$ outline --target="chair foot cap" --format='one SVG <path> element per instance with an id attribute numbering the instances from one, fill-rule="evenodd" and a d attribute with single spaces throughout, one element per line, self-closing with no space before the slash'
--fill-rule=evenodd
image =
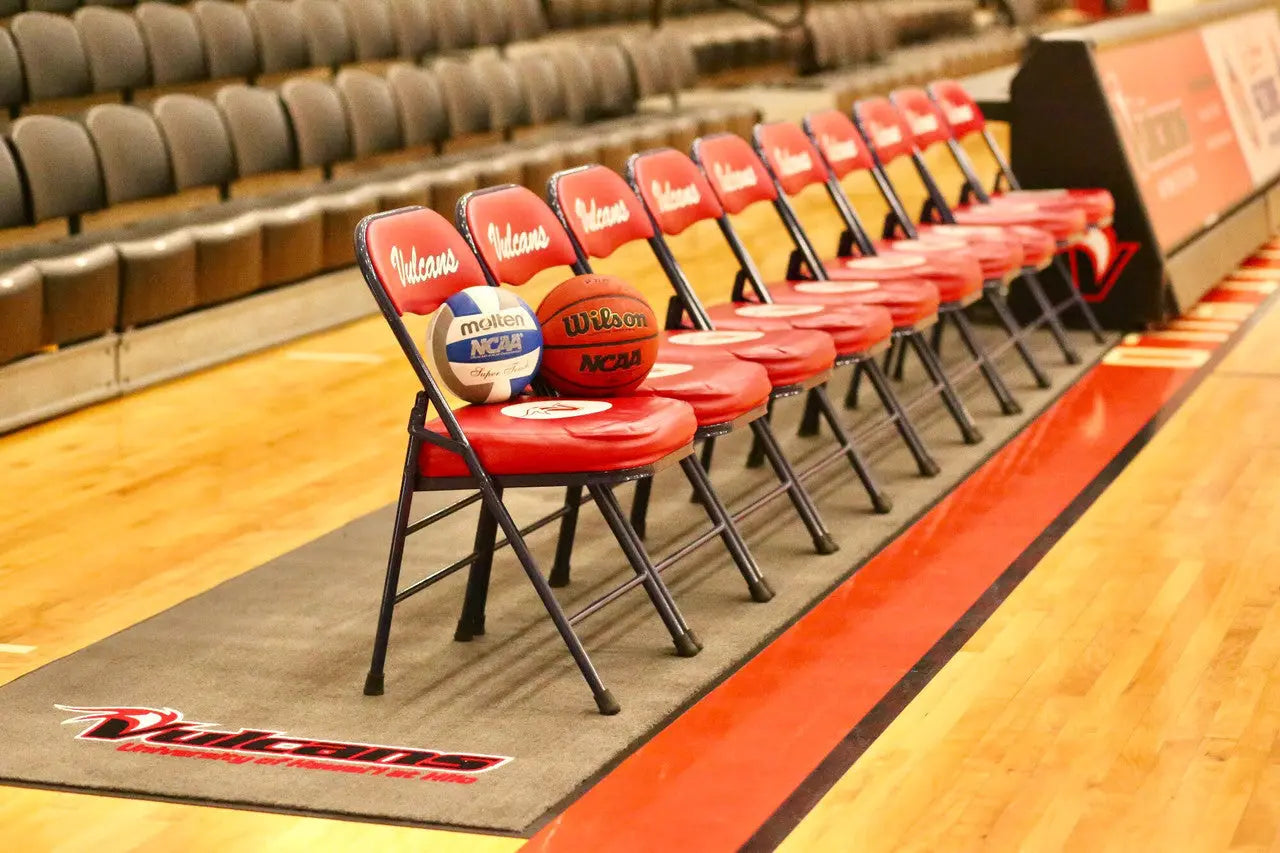
<path id="1" fill-rule="evenodd" d="M 702 648 L 686 633 L 674 638 L 674 642 L 677 653 L 680 657 L 691 657 L 696 656 Z"/>
<path id="2" fill-rule="evenodd" d="M 827 555 L 835 553 L 839 551 L 840 547 L 836 541 L 829 534 L 825 534 L 820 538 L 816 539 L 814 543 L 816 553 L 823 555 Z"/>
<path id="3" fill-rule="evenodd" d="M 595 696 L 600 715 L 610 716 L 618 714 L 622 709 L 610 691 L 606 689 Z"/>
<path id="4" fill-rule="evenodd" d="M 762 577 L 757 580 L 748 582 L 748 585 L 752 601 L 759 603 L 769 602 L 775 596 L 775 592 L 764 578 Z"/>
<path id="5" fill-rule="evenodd" d="M 384 694 L 384 674 L 375 674 L 371 672 L 367 676 L 363 691 L 366 696 L 378 696 Z"/>

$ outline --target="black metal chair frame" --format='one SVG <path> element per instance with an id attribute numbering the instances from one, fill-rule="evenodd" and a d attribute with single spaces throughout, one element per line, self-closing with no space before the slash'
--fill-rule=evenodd
<path id="1" fill-rule="evenodd" d="M 364 687 L 365 695 L 382 695 L 385 684 L 384 671 L 394 606 L 469 565 L 470 573 L 455 639 L 463 642 L 485 633 L 484 609 L 494 552 L 502 547 L 511 547 L 591 691 L 601 714 L 616 714 L 621 707 L 600 678 L 573 626 L 638 585 L 644 588 L 668 630 L 679 656 L 693 656 L 701 647 L 630 526 L 611 488 L 619 484 L 650 476 L 660 470 L 693 458 L 692 444 L 649 465 L 613 471 L 501 476 L 490 474 L 480 460 L 377 275 L 367 247 L 367 230 L 376 220 L 426 208 L 407 207 L 366 217 L 356 229 L 356 254 L 365 282 L 422 385 L 408 419 L 408 440 L 370 668 Z M 586 488 L 595 501 L 636 575 L 572 615 L 564 612 L 523 537 L 567 513 L 563 510 L 520 528 L 502 500 L 506 489 L 544 487 Z M 400 590 L 399 581 L 406 538 L 478 501 L 481 505 L 472 553 Z M 420 453 L 428 443 L 461 456 L 471 474 L 464 477 L 423 477 L 418 466 Z M 418 492 L 474 489 L 478 491 L 418 520 L 410 521 L 413 496 Z M 445 436 L 426 428 L 429 403 L 448 432 Z M 572 547 L 572 537 L 559 541 L 558 548 Z M 495 538 L 500 529 L 505 539 Z"/>
<path id="2" fill-rule="evenodd" d="M 964 180 L 960 201 L 965 204 L 971 197 L 982 203 L 991 203 L 991 194 L 985 189 L 973 163 L 955 133 L 949 133 L 946 143 L 954 161 L 961 170 Z M 1062 256 L 1067 247 L 1059 246 L 1053 262 L 1056 271 L 1066 284 L 1071 298 L 1069 302 L 1079 310 L 1097 343 L 1105 342 L 1105 335 L 1094 313 L 1080 292 Z M 994 188 L 999 193 L 1002 179 L 1010 190 L 1022 190 L 1021 186 L 1004 152 L 988 128 L 984 126 L 979 133 L 998 167 Z M 1058 321 L 1062 310 L 1069 305 L 1065 303 L 1056 307 L 1050 327 L 1068 363 L 1077 364 L 1080 359 L 1074 348 L 1061 332 Z M 926 88 L 927 94 L 937 102 L 931 86 Z"/>
<path id="3" fill-rule="evenodd" d="M 816 505 L 774 434 L 769 416 L 776 399 L 797 394 L 826 382 L 831 373 L 825 372 L 802 384 L 772 388 L 767 406 L 761 409 L 758 415 L 743 423 L 709 425 L 700 429 L 694 441 L 702 443 L 702 467 L 709 474 L 716 439 L 733 431 L 741 425 L 749 426 L 753 433 L 753 447 L 766 458 L 778 481 L 777 485 L 730 512 L 731 518 L 738 523 L 761 510 L 777 498 L 786 494 L 811 538 L 818 554 L 831 554 L 839 548 L 826 526 Z M 563 226 L 577 255 L 574 271 L 580 275 L 593 272 L 588 255 L 579 241 L 560 200 L 559 182 L 564 177 L 604 166 L 588 165 L 557 172 L 548 180 L 547 195 L 550 206 Z M 638 481 L 632 507 L 632 523 L 643 537 L 653 480 Z M 712 330 L 705 316 L 705 310 L 700 303 L 696 306 L 704 323 L 695 322 L 695 327 L 701 330 Z M 676 300 L 683 300 L 677 287 Z"/>
<path id="4" fill-rule="evenodd" d="M 692 453 L 680 460 L 680 466 L 694 492 L 695 500 L 703 506 L 711 523 L 710 529 L 697 535 L 660 560 L 653 561 L 642 545 L 643 533 L 629 519 L 626 526 L 638 552 L 656 577 L 718 536 L 743 577 L 752 601 L 767 602 L 775 595 L 736 526 L 735 518 L 725 507 L 696 456 Z M 551 586 L 567 586 L 570 578 L 570 554 L 582 499 L 580 485 L 568 483 L 564 505 L 556 514 L 562 517 L 557 557 L 550 576 Z M 500 282 L 481 254 L 466 219 L 466 212 L 473 198 L 517 188 L 513 183 L 479 189 L 466 194 L 457 203 L 455 224 L 476 255 L 488 284 L 499 287 Z M 700 428 L 695 434 L 695 443 L 708 437 L 724 434 L 756 422 L 765 416 L 766 408 L 761 406 L 732 420 Z M 587 608 L 607 603 L 614 595 L 610 593 Z M 652 478 L 636 478 L 638 487 L 652 482 Z M 583 271 L 576 263 L 572 268 L 577 275 Z M 481 577 L 475 582 L 487 584 L 487 578 Z"/>
<path id="5" fill-rule="evenodd" d="M 823 420 L 837 440 L 837 448 L 796 472 L 799 481 L 806 482 L 841 458 L 847 460 L 866 492 L 874 510 L 882 514 L 892 511 L 892 499 L 879 487 L 857 447 L 857 442 L 866 438 L 851 435 L 832 404 L 826 388 L 829 376 L 807 388 L 795 386 L 776 390 L 771 400 L 769 418 L 772 414 L 774 400 L 806 392 L 806 413 L 801 426 L 801 435 L 816 435 Z M 671 250 L 653 213 L 645 202 L 635 172 L 636 162 L 652 151 L 633 154 L 627 161 L 626 177 L 651 219 L 654 236 L 647 241 L 676 293 L 683 312 L 699 330 L 713 330 L 714 326 Z M 722 214 L 716 221 L 741 266 L 737 281 L 747 278 L 762 289 L 756 293 L 762 302 L 771 302 L 750 256 L 737 236 L 726 214 Z M 879 351 L 872 349 L 865 353 L 836 359 L 836 366 L 853 365 L 867 369 L 866 365 L 873 362 Z M 754 445 L 747 464 L 758 465 L 762 448 Z M 881 399 L 888 409 L 896 400 L 885 381 L 884 387 L 889 394 Z M 733 301 L 741 301 L 740 284 L 735 284 Z M 699 140 L 695 140 L 693 161 L 697 163 Z M 895 418 L 893 423 L 901 428 L 906 418 Z M 887 424 L 876 424 L 869 432 L 877 431 Z M 710 450 L 703 448 L 709 465 Z"/>

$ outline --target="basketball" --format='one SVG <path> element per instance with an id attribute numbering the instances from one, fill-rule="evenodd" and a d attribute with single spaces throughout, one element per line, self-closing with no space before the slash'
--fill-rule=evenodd
<path id="1" fill-rule="evenodd" d="M 434 371 L 454 394 L 471 403 L 494 403 L 508 401 L 526 388 L 538 370 L 542 354 L 542 334 L 537 318 L 530 306 L 513 293 L 489 286 L 472 286 L 464 289 L 448 298 L 432 319 L 428 332 L 429 350 Z"/>
<path id="2" fill-rule="evenodd" d="M 544 356 L 541 377 L 553 388 L 565 394 L 620 395 L 634 391 L 644 380 L 657 358 L 660 328 L 656 314 L 641 294 L 630 284 L 615 276 L 589 274 L 577 276 L 560 284 L 549 293 L 539 307 L 537 316 L 542 328 Z"/>

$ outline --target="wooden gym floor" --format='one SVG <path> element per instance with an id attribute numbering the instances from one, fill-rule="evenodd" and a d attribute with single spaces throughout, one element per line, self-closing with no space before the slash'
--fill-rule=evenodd
<path id="1" fill-rule="evenodd" d="M 1144 432 L 1145 445 L 994 612 L 850 766 L 769 818 L 781 839 L 755 835 L 748 846 L 792 851 L 1026 849 L 1264 850 L 1280 846 L 1280 556 L 1273 533 L 1280 523 L 1279 448 L 1273 427 L 1280 415 L 1280 312 L 1267 311 L 1158 429 Z M 0 590 L 0 682 L 8 681 L 213 586 L 393 500 L 412 379 L 379 320 L 369 319 L 0 439 Z M 549 826 L 534 841 L 7 787 L 0 787 L 0 825 L 11 850 L 399 849 L 461 851 L 594 849 Z M 711 236 L 702 233 L 680 247 L 702 289 L 726 290 L 725 257 L 708 253 Z M 1068 423 L 1080 440 L 1102 437 L 1124 419 L 1093 396 L 1082 396 Z M 613 264 L 657 298 L 658 280 L 628 256 Z M 1040 439 L 1035 452 L 1049 464 L 1073 464 L 1067 444 Z M 690 835 L 683 850 L 725 849 Z M 1057 477 L 1044 477 L 1045 494 L 1062 489 Z M 644 838 L 631 836 L 625 846 L 644 850 Z"/>

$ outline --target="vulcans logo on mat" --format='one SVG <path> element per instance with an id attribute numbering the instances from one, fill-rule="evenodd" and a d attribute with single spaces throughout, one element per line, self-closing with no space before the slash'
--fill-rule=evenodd
<path id="1" fill-rule="evenodd" d="M 774 147 L 773 152 L 774 158 L 778 165 L 778 171 L 782 176 L 787 177 L 804 172 L 812 168 L 812 160 L 807 152 L 793 153 L 786 149 Z"/>
<path id="2" fill-rule="evenodd" d="M 593 197 L 589 204 L 579 197 L 574 203 L 574 210 L 586 233 L 595 233 L 629 221 L 630 214 L 624 199 L 620 199 L 610 205 L 598 206 Z"/>
<path id="3" fill-rule="evenodd" d="M 749 165 L 736 169 L 718 162 L 713 165 L 713 172 L 723 192 L 727 193 L 751 187 L 757 185 L 757 177 L 755 171 Z"/>
<path id="4" fill-rule="evenodd" d="M 696 185 L 692 184 L 682 187 L 673 188 L 669 182 L 658 183 L 655 179 L 651 185 L 651 190 L 656 200 L 658 209 L 660 213 L 672 212 L 687 207 L 695 206 L 700 203 L 701 197 Z"/>
<path id="5" fill-rule="evenodd" d="M 503 232 L 496 223 L 490 223 L 487 230 L 487 236 L 490 243 L 494 248 L 500 261 L 536 252 L 550 247 L 550 238 L 544 227 L 540 225 L 528 231 L 513 232 L 511 225 L 507 224 Z"/>
<path id="6" fill-rule="evenodd" d="M 459 271 L 459 262 L 451 248 L 435 255 L 428 254 L 419 257 L 416 248 L 411 248 L 406 256 L 400 248 L 393 246 L 390 256 L 390 263 L 397 273 L 403 286 L 410 286 L 451 274 Z"/>
<path id="7" fill-rule="evenodd" d="M 118 743 L 117 751 L 220 760 L 236 764 L 251 763 L 434 781 L 474 782 L 470 775 L 488 771 L 514 760 L 510 757 L 315 739 L 273 730 L 216 730 L 213 724 L 185 720 L 180 710 L 139 707 L 77 707 L 54 705 L 59 710 L 77 715 L 63 723 L 84 724 L 84 729 L 75 737 L 80 740 Z"/>

